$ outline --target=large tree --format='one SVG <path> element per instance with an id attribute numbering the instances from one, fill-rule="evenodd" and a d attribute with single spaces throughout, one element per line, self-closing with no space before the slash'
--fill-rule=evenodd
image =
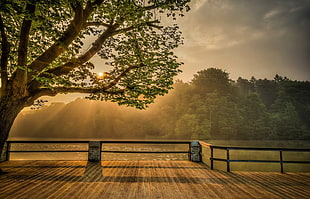
<path id="1" fill-rule="evenodd" d="M 10 129 L 17 115 L 23 108 L 32 104 L 38 98 L 46 95 L 53 96 L 59 93 L 90 93 L 90 99 L 109 100 L 141 108 L 152 102 L 157 95 L 162 95 L 170 89 L 173 82 L 173 78 L 179 71 L 179 64 L 172 50 L 182 43 L 181 35 L 177 25 L 168 20 L 183 16 L 184 12 L 189 10 L 189 0 L 58 0 L 1 0 L 0 5 L 0 50 L 1 82 L 0 105 L 0 151 L 8 137 Z M 96 67 L 90 60 L 96 55 L 107 61 L 101 67 L 102 72 L 99 76 L 95 73 Z"/>

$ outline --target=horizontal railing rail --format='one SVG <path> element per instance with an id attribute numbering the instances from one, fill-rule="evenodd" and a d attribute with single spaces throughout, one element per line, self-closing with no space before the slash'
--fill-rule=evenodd
<path id="1" fill-rule="evenodd" d="M 101 141 L 101 144 L 105 143 L 116 144 L 161 144 L 174 144 L 172 145 L 180 144 L 184 144 L 188 145 L 188 150 L 186 151 L 144 151 L 138 150 L 140 151 L 119 150 L 103 150 L 100 152 L 105 153 L 185 153 L 190 154 L 190 146 L 191 142 L 189 141 Z"/>
<path id="2" fill-rule="evenodd" d="M 19 140 L 15 141 L 7 141 L 6 157 L 6 161 L 10 159 L 10 153 L 75 153 L 79 152 L 82 153 L 86 153 L 89 151 L 87 150 L 44 150 L 40 149 L 36 150 L 12 150 L 11 147 L 12 144 L 86 144 L 90 142 L 88 141 L 22 141 Z"/>
<path id="3" fill-rule="evenodd" d="M 45 152 L 61 152 L 59 153 L 68 152 L 88 152 L 88 150 L 11 150 L 8 152 L 19 153 L 34 153 L 39 152 L 37 153 L 42 152 L 40 153 Z"/>
<path id="4" fill-rule="evenodd" d="M 79 140 L 75 141 L 70 140 L 66 141 L 62 140 L 56 141 L 58 140 L 47 140 L 41 141 L 33 140 L 35 141 L 24 140 L 26 141 L 18 140 L 11 140 L 7 141 L 8 144 L 15 143 L 32 143 L 30 144 L 39 143 L 89 143 L 89 141 L 80 140 L 79 142 Z"/>
<path id="5" fill-rule="evenodd" d="M 100 152 L 107 153 L 188 153 L 188 151 L 127 151 L 115 150 L 117 151 L 113 150 L 103 150 Z"/>
<path id="6" fill-rule="evenodd" d="M 143 144 L 189 144 L 192 142 L 190 141 L 131 141 L 133 140 L 127 141 L 123 141 L 123 140 L 121 141 L 101 141 L 101 143 L 121 143 L 136 144 L 140 144 L 138 143 Z"/>
<path id="7" fill-rule="evenodd" d="M 300 151 L 309 152 L 310 150 L 310 149 L 293 148 L 275 148 L 271 147 L 273 148 L 263 147 L 231 147 L 221 146 L 217 146 L 211 145 L 211 147 L 219 149 L 222 149 L 227 150 L 225 149 L 234 150 L 247 150 L 264 151 L 281 151 L 279 150 L 286 151 Z"/>
<path id="8" fill-rule="evenodd" d="M 310 152 L 310 149 L 292 148 L 278 148 L 258 147 L 237 147 L 217 146 L 202 142 L 201 143 L 202 147 L 203 146 L 211 149 L 210 159 L 211 163 L 211 169 L 214 169 L 214 161 L 219 161 L 226 162 L 226 171 L 230 173 L 230 163 L 233 162 L 244 162 L 265 163 L 279 163 L 280 167 L 281 173 L 284 173 L 284 168 L 283 164 L 287 163 L 306 164 L 310 164 L 310 161 L 285 160 L 283 160 L 283 152 Z M 234 151 L 232 150 L 254 151 L 278 151 L 279 153 L 279 159 L 275 160 L 266 160 L 260 159 L 262 160 L 252 159 L 231 159 L 230 156 L 230 151 Z M 224 158 L 218 158 L 214 157 L 214 149 L 225 150 L 226 150 L 226 159 Z"/>

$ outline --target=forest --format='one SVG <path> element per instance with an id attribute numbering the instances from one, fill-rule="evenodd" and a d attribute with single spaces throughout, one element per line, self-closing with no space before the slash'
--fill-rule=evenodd
<path id="1" fill-rule="evenodd" d="M 190 82 L 176 81 L 172 89 L 167 95 L 158 97 L 146 110 L 138 110 L 130 107 L 120 106 L 115 103 L 89 100 L 79 98 L 67 104 L 63 103 L 52 103 L 48 106 L 44 106 L 37 110 L 30 110 L 21 112 L 15 122 L 10 132 L 11 137 L 42 138 L 88 138 L 111 139 L 175 139 L 180 140 L 184 139 L 241 140 L 310 140 L 310 81 L 296 81 L 276 74 L 273 80 L 252 78 L 246 79 L 240 77 L 236 80 L 231 80 L 228 72 L 217 68 L 207 68 L 196 73 Z"/>

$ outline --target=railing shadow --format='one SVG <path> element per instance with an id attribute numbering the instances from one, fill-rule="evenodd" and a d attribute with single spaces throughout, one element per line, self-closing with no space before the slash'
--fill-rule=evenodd
<path id="1" fill-rule="evenodd" d="M 85 171 L 83 177 L 86 181 L 96 181 L 101 178 L 103 177 L 102 172 L 103 172 L 102 170 L 102 166 L 100 161 L 96 162 L 94 162 L 88 161 L 86 167 L 85 166 Z"/>

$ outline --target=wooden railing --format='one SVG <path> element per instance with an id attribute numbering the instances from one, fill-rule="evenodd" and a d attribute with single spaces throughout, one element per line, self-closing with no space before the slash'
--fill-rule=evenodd
<path id="1" fill-rule="evenodd" d="M 222 162 L 226 162 L 226 171 L 229 172 L 231 171 L 231 163 L 235 162 L 270 163 L 279 163 L 281 173 L 284 173 L 284 164 L 288 164 L 292 163 L 297 164 L 310 164 L 309 160 L 302 161 L 292 160 L 283 160 L 283 152 L 310 152 L 310 149 L 283 148 L 270 148 L 248 147 L 239 147 L 217 146 L 213 145 L 203 142 L 199 142 L 202 146 L 210 149 L 210 165 L 211 169 L 214 169 L 214 162 L 217 161 Z M 147 153 L 179 153 L 188 154 L 188 159 L 191 160 L 191 154 L 192 156 L 191 147 L 191 141 L 97 141 L 100 142 L 99 153 Z M 10 158 L 10 153 L 40 153 L 44 152 L 53 153 L 65 153 L 72 152 L 89 153 L 89 148 L 86 150 L 60 150 L 56 149 L 50 150 L 26 150 L 11 150 L 11 145 L 14 144 L 88 144 L 90 141 L 8 141 L 7 144 L 6 156 L 8 161 Z M 148 151 L 140 150 L 102 150 L 104 144 L 156 144 L 161 145 L 165 144 L 174 145 L 179 144 L 183 144 L 188 146 L 187 150 L 152 150 Z M 244 151 L 272 151 L 279 152 L 278 158 L 273 160 L 259 159 L 232 159 L 230 151 L 237 151 L 235 150 Z M 214 150 L 226 150 L 226 158 L 215 157 Z"/>
<path id="2" fill-rule="evenodd" d="M 298 161 L 294 160 L 292 161 L 283 159 L 283 152 L 310 152 L 310 149 L 285 148 L 271 148 L 251 147 L 233 147 L 221 146 L 217 146 L 202 142 L 200 142 L 201 145 L 205 147 L 210 148 L 211 152 L 210 153 L 210 165 L 211 169 L 214 169 L 214 161 L 217 161 L 226 162 L 226 171 L 229 172 L 231 171 L 230 164 L 230 163 L 235 162 L 242 162 L 263 163 L 279 163 L 280 165 L 280 169 L 281 173 L 284 173 L 284 167 L 283 165 L 288 163 L 303 164 L 310 164 L 310 161 Z M 279 152 L 279 158 L 275 160 L 267 160 L 247 159 L 231 159 L 230 156 L 230 151 L 235 151 L 233 150 L 246 151 L 274 151 Z M 226 158 L 222 158 L 214 157 L 214 151 L 215 149 L 224 150 L 226 150 Z"/>
<path id="3" fill-rule="evenodd" d="M 189 141 L 101 141 L 101 144 L 107 143 L 118 144 L 161 144 L 159 145 L 166 144 L 172 144 L 174 145 L 179 144 L 183 144 L 188 145 L 188 150 L 184 151 L 137 151 L 111 150 L 103 150 L 100 152 L 107 153 L 185 153 L 189 154 L 190 152 L 190 146 L 191 142 Z"/>
<path id="4" fill-rule="evenodd" d="M 188 154 L 188 157 L 190 160 L 191 156 L 190 148 L 191 142 L 189 141 L 99 141 L 100 143 L 100 148 L 99 146 L 100 153 L 154 153 L 179 153 Z M 57 153 L 78 152 L 82 152 L 87 153 L 90 151 L 88 150 L 40 150 L 26 150 L 28 149 L 22 150 L 12 150 L 11 147 L 12 144 L 87 144 L 90 142 L 88 141 L 7 141 L 6 160 L 10 160 L 10 153 L 40 153 L 44 152 L 53 153 Z M 102 150 L 102 145 L 104 145 L 105 144 L 155 144 L 162 145 L 166 144 L 173 145 L 181 144 L 186 145 L 188 146 L 186 151 L 184 150 L 180 151 L 180 150 L 171 151 L 161 150 L 163 151 L 155 150 L 149 151 L 145 151 L 137 150 L 139 151 L 129 150 Z"/>
<path id="5" fill-rule="evenodd" d="M 7 141 L 6 156 L 6 160 L 10 160 L 10 153 L 41 153 L 45 152 L 52 153 L 59 153 L 78 152 L 88 152 L 88 150 L 40 150 L 42 149 L 38 150 L 11 150 L 11 145 L 14 144 L 86 144 L 90 142 L 88 141 Z"/>

